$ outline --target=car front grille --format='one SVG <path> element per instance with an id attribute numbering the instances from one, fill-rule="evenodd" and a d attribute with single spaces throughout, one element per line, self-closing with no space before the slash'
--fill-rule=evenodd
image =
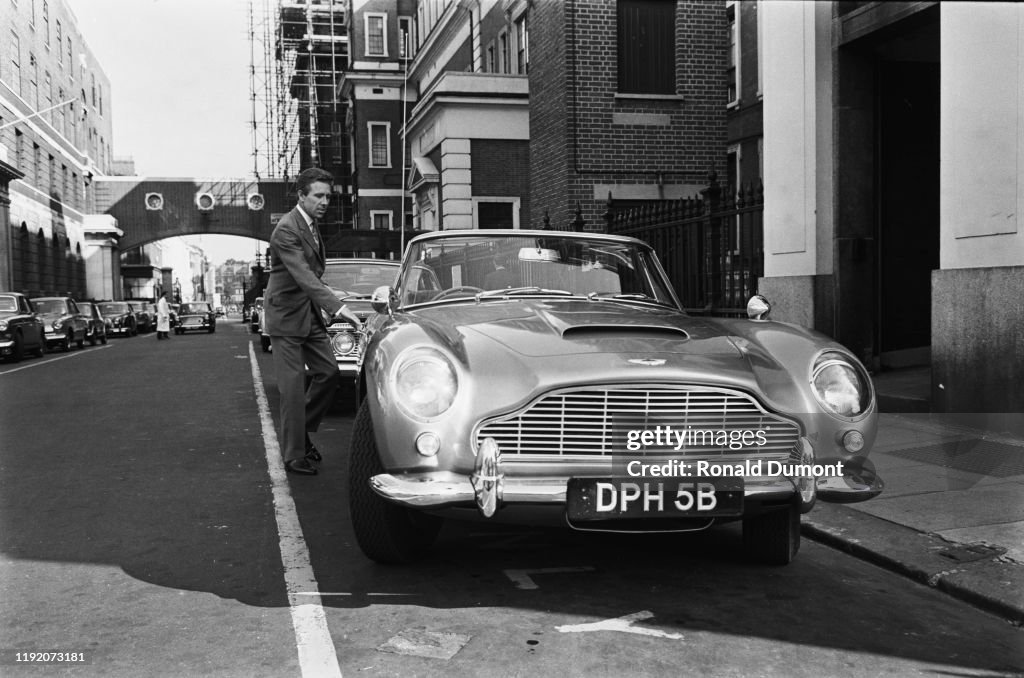
<path id="1" fill-rule="evenodd" d="M 728 460 L 734 458 L 753 458 L 786 461 L 796 449 L 801 429 L 793 422 L 765 411 L 753 397 L 740 391 L 700 386 L 610 386 L 558 390 L 542 396 L 522 410 L 482 422 L 475 437 L 478 446 L 488 436 L 496 441 L 503 455 L 540 455 L 544 457 L 598 457 L 616 455 L 670 455 L 683 458 Z M 633 440 L 640 449 L 628 450 L 629 431 L 656 431 L 658 426 L 684 433 L 683 445 L 677 449 L 677 437 L 669 445 L 640 445 L 638 437 Z M 753 443 L 741 447 L 742 433 L 749 431 L 746 440 Z M 723 440 L 731 436 L 737 440 L 733 447 Z"/>

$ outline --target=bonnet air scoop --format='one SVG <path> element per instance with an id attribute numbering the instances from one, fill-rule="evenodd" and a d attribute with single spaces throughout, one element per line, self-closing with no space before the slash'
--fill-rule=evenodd
<path id="1" fill-rule="evenodd" d="M 689 334 L 682 329 L 660 325 L 650 326 L 638 325 L 590 324 L 565 327 L 561 334 L 562 338 L 570 340 L 628 338 L 633 337 L 649 339 L 662 339 L 680 341 L 689 339 Z"/>

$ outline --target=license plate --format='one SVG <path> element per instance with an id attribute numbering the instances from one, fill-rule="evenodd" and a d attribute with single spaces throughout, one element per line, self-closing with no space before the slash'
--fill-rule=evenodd
<path id="1" fill-rule="evenodd" d="M 608 478 L 570 478 L 567 488 L 567 513 L 570 520 L 609 520 L 644 517 L 708 517 L 741 515 L 743 510 L 744 480 L 741 476 L 715 478 L 688 478 L 665 480 Z"/>

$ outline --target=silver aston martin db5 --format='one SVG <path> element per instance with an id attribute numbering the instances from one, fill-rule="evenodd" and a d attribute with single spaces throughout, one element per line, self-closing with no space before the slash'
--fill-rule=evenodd
<path id="1" fill-rule="evenodd" d="M 741 520 L 744 548 L 753 559 L 770 564 L 790 563 L 800 545 L 800 516 L 817 501 L 855 502 L 877 496 L 883 485 L 866 458 L 876 435 L 876 404 L 871 380 L 856 356 L 829 338 L 799 326 L 767 320 L 768 301 L 755 295 L 748 305 L 748 320 L 695 317 L 684 312 L 651 246 L 633 238 L 584 233 L 482 230 L 437 232 L 410 241 L 395 286 L 378 288 L 373 297 L 376 312 L 359 377 L 361 396 L 350 451 L 350 513 L 358 543 L 368 557 L 379 562 L 408 562 L 429 547 L 446 517 L 523 524 L 563 524 L 577 530 L 651 532 L 700 530 L 722 522 Z"/>

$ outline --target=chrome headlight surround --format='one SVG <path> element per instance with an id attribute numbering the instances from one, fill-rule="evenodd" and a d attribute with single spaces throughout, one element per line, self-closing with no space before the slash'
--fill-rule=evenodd
<path id="1" fill-rule="evenodd" d="M 444 353 L 432 347 L 424 346 L 415 346 L 407 349 L 398 356 L 391 371 L 390 385 L 394 399 L 403 413 L 418 421 L 429 422 L 444 414 L 451 406 L 458 391 L 458 379 L 456 371 L 451 361 Z"/>
<path id="2" fill-rule="evenodd" d="M 812 364 L 810 383 L 811 389 L 823 410 L 835 417 L 845 421 L 856 421 L 865 417 L 873 404 L 874 397 L 870 378 L 858 362 L 845 354 L 834 350 L 827 350 L 819 353 Z"/>
<path id="3" fill-rule="evenodd" d="M 8 327 L 8 321 L 6 320 L 0 320 L 0 331 L 6 331 Z"/>
<path id="4" fill-rule="evenodd" d="M 335 354 L 343 356 L 354 352 L 358 345 L 357 337 L 351 332 L 346 329 L 333 333 L 330 339 L 331 346 Z"/>
<path id="5" fill-rule="evenodd" d="M 51 327 L 53 331 L 60 331 L 64 322 L 61 320 L 55 320 L 51 323 Z"/>

